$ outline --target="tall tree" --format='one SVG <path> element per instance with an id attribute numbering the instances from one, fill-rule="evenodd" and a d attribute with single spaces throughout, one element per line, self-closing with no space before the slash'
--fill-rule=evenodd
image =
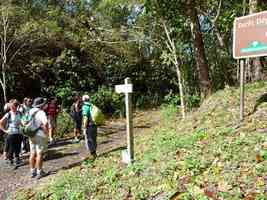
<path id="1" fill-rule="evenodd" d="M 190 18 L 191 22 L 191 31 L 193 40 L 193 44 L 195 56 L 195 60 L 199 71 L 199 78 L 201 90 L 203 95 L 206 96 L 210 94 L 211 94 L 212 85 L 209 76 L 209 69 L 205 53 L 205 51 L 202 34 L 200 27 L 200 24 L 197 11 L 195 1 L 191 0 L 187 2 L 187 13 Z"/>

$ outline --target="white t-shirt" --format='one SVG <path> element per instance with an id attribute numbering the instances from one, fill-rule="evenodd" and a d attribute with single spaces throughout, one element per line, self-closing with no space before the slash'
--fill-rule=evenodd
<path id="1" fill-rule="evenodd" d="M 9 111 L 11 112 L 6 113 L 4 116 L 4 118 L 8 121 L 6 122 L 7 124 L 8 134 L 19 134 L 20 132 L 20 128 L 21 116 L 17 111 L 16 113 Z"/>
<path id="2" fill-rule="evenodd" d="M 39 127 L 41 127 L 41 125 L 46 125 L 48 122 L 47 116 L 45 112 L 42 110 L 38 108 L 32 108 L 31 110 L 30 108 L 29 115 L 31 115 L 37 111 L 37 112 L 34 117 L 36 128 Z M 42 137 L 47 137 L 43 130 L 41 129 L 39 129 L 36 134 Z"/>

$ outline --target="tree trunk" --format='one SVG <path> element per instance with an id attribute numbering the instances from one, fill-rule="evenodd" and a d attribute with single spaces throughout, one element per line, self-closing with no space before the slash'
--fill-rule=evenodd
<path id="1" fill-rule="evenodd" d="M 251 59 L 251 66 L 252 64 L 251 70 L 252 74 L 251 79 L 253 81 L 258 81 L 263 79 L 263 67 L 260 61 L 260 58 L 258 57 L 256 58 Z M 257 11 L 258 5 L 258 0 L 249 0 L 249 14 L 252 14 L 257 12 L 258 10 Z"/>
<path id="2" fill-rule="evenodd" d="M 191 3 L 188 9 L 188 13 L 191 20 L 191 31 L 193 39 L 193 45 L 196 63 L 198 68 L 198 73 L 200 84 L 201 92 L 204 97 L 208 96 L 211 92 L 211 85 L 212 87 L 211 81 L 209 77 L 209 70 L 206 57 L 205 55 L 205 51 L 204 46 L 202 34 L 200 29 L 200 25 L 196 8 L 194 7 Z"/>
<path id="3" fill-rule="evenodd" d="M 7 10 L 2 9 L 2 18 L 3 28 L 2 33 L 3 33 L 1 37 L 1 64 L 2 70 L 1 68 L 2 77 L 1 81 L 0 81 L 3 92 L 3 96 L 5 104 L 7 102 L 6 79 L 6 73 L 7 55 L 7 38 L 8 20 L 8 15 Z"/>
<path id="4" fill-rule="evenodd" d="M 185 119 L 186 114 L 185 99 L 184 94 L 184 90 L 182 82 L 182 77 L 177 56 L 177 52 L 174 40 L 171 39 L 169 32 L 166 25 L 164 21 L 163 20 L 163 25 L 168 41 L 166 41 L 167 46 L 169 50 L 172 55 L 173 58 L 172 61 L 176 68 L 176 70 L 178 81 L 180 97 L 181 104 L 181 108 L 182 118 Z"/>
<path id="5" fill-rule="evenodd" d="M 181 70 L 180 72 L 179 64 L 177 60 L 177 57 L 176 59 L 176 64 L 175 62 L 177 76 L 178 80 L 179 88 L 180 97 L 181 101 L 181 106 L 182 118 L 184 119 L 186 115 L 184 95 L 184 91 L 182 81 Z"/>

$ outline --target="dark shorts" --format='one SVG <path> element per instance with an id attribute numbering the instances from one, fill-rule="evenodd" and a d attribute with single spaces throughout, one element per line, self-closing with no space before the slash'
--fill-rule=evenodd
<path id="1" fill-rule="evenodd" d="M 74 120 L 74 125 L 75 129 L 77 129 L 81 130 L 82 122 L 82 120 Z"/>
<path id="2" fill-rule="evenodd" d="M 75 128 L 80 130 L 82 125 L 82 117 L 80 113 L 73 113 L 71 114 L 74 124 L 74 126 Z"/>

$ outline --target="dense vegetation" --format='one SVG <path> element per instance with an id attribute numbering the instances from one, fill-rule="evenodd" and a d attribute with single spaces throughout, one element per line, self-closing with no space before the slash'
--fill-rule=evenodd
<path id="1" fill-rule="evenodd" d="M 105 112 L 113 112 L 120 107 L 119 97 L 113 95 L 114 85 L 123 83 L 125 77 L 131 77 L 136 94 L 135 102 L 137 106 L 148 106 L 162 103 L 164 100 L 171 101 L 176 104 L 180 102 L 177 74 L 179 70 L 181 84 L 184 90 L 185 100 L 187 107 L 195 106 L 199 103 L 200 97 L 222 88 L 226 85 L 233 85 L 237 83 L 237 63 L 233 60 L 231 51 L 233 19 L 249 12 L 251 6 L 248 1 L 238 0 L 233 1 L 195 0 L 188 1 L 146 0 L 52 0 L 7 0 L 0 3 L 1 15 L 0 25 L 1 35 L 1 84 L 3 91 L 1 101 L 15 97 L 21 99 L 25 96 L 55 96 L 60 97 L 65 105 L 69 105 L 70 99 L 75 93 L 82 93 L 86 92 L 91 94 L 100 93 L 93 99 L 100 103 L 107 94 L 109 99 L 105 103 L 110 105 L 101 105 Z M 264 1 L 258 1 L 257 10 L 264 10 Z M 169 48 L 167 32 L 175 48 Z"/>

